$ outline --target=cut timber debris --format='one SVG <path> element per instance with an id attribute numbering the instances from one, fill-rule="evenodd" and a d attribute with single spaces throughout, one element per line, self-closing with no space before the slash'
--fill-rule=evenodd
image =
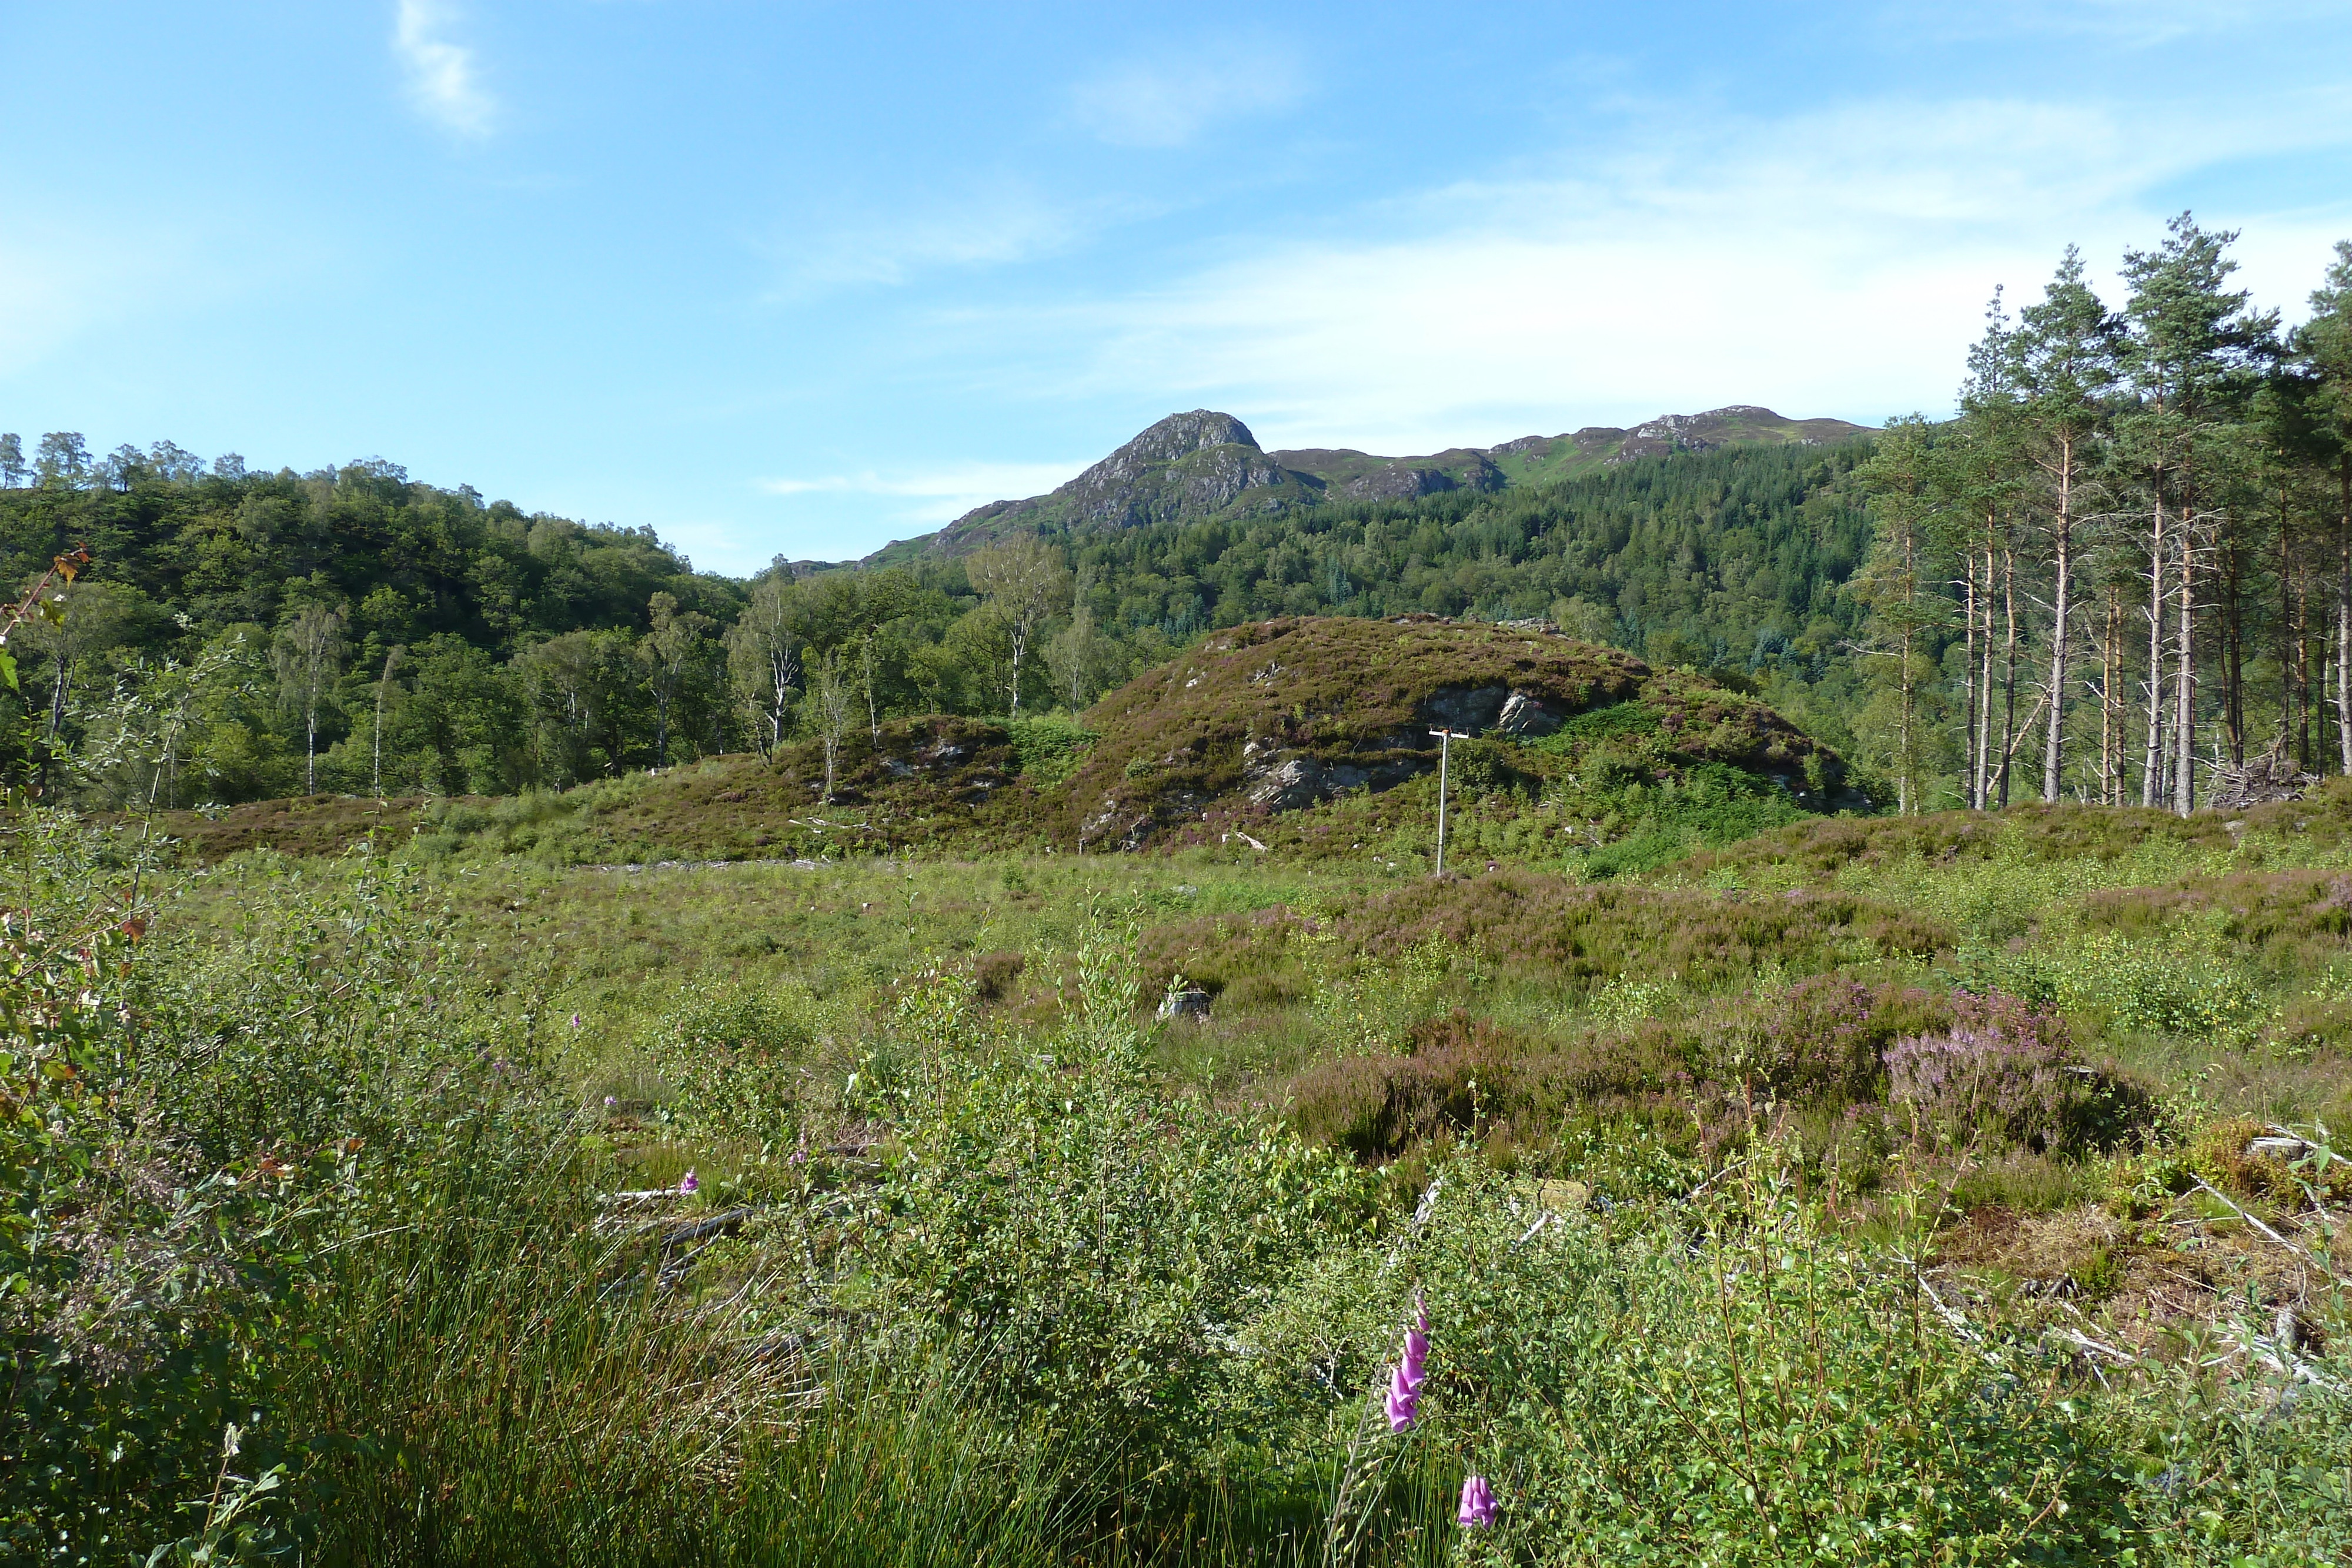
<path id="1" fill-rule="evenodd" d="M 2273 747 L 2242 765 L 2222 765 L 2214 768 L 2210 806 L 2216 811 L 2236 810 L 2268 803 L 2296 800 L 2319 781 L 2316 775 L 2299 770 L 2274 742 Z"/>

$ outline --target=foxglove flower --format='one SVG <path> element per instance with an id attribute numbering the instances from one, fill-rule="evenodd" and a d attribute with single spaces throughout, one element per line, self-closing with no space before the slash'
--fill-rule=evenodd
<path id="1" fill-rule="evenodd" d="M 1466 1478 L 1462 1490 L 1457 1517 L 1458 1523 L 1465 1527 L 1490 1527 L 1494 1522 L 1496 1512 L 1496 1502 L 1489 1484 L 1484 1477 L 1474 1474 Z"/>
<path id="2" fill-rule="evenodd" d="M 1391 1433 L 1400 1433 L 1407 1429 L 1417 1416 L 1419 1393 L 1426 1380 L 1425 1363 L 1430 1345 L 1425 1308 L 1418 1310 L 1415 1326 L 1407 1331 L 1402 1357 L 1394 1369 L 1384 1404 Z"/>
<path id="3" fill-rule="evenodd" d="M 678 1190 L 681 1195 L 691 1195 L 698 1188 L 698 1183 L 695 1171 L 690 1168 L 681 1179 L 678 1185 Z"/>

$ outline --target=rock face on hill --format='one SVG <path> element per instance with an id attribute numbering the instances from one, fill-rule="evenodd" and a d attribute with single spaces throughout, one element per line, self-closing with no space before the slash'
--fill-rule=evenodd
<path id="1" fill-rule="evenodd" d="M 1838 789 L 1843 765 L 1764 705 L 1685 672 L 1657 672 L 1628 654 L 1567 638 L 1547 626 L 1460 622 L 1417 615 L 1399 620 L 1284 619 L 1232 628 L 1105 697 L 1086 717 L 1100 737 L 1083 766 L 1058 789 L 1062 835 L 1089 849 L 1138 848 L 1189 825 L 1297 810 L 1360 789 L 1379 793 L 1437 768 L 1439 727 L 1470 737 L 1541 738 L 1582 716 L 1634 704 L 1687 760 L 1721 762 L 1779 783 L 1801 800 Z"/>
<path id="2" fill-rule="evenodd" d="M 1169 415 L 1045 497 L 991 502 L 935 534 L 893 545 L 868 559 L 895 559 L 913 549 L 954 556 L 1013 533 L 1055 528 L 1098 530 L 1224 516 L 1262 516 L 1328 501 L 1397 501 L 1454 490 L 1491 492 L 1632 459 L 1739 444 L 1826 444 L 1866 434 L 1864 428 L 1834 419 L 1790 420 L 1759 406 L 1734 405 L 1695 415 L 1665 415 L 1633 428 L 1594 427 L 1555 436 L 1525 436 L 1492 448 L 1459 447 L 1423 456 L 1386 457 L 1348 449 L 1263 450 L 1246 425 L 1230 414 L 1202 409 Z"/>

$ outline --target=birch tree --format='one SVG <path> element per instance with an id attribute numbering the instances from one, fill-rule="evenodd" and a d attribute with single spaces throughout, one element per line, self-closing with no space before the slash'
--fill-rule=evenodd
<path id="1" fill-rule="evenodd" d="M 311 604 L 297 612 L 280 630 L 271 653 L 283 699 L 300 716 L 306 731 L 305 794 L 317 794 L 316 765 L 320 707 L 341 674 L 347 646 L 344 634 L 347 617 L 341 609 Z"/>
<path id="2" fill-rule="evenodd" d="M 730 681 L 751 725 L 755 747 L 770 757 L 782 743 L 803 681 L 803 643 L 793 626 L 792 582 L 772 574 L 754 585 L 748 605 L 726 638 Z"/>
<path id="3" fill-rule="evenodd" d="M 1028 648 L 1040 626 L 1069 603 L 1073 583 L 1058 549 L 1032 536 L 1005 540 L 976 551 L 965 561 L 968 580 L 985 603 L 1003 614 L 1011 644 L 1005 685 L 1010 716 L 1019 716 L 1023 664 Z"/>

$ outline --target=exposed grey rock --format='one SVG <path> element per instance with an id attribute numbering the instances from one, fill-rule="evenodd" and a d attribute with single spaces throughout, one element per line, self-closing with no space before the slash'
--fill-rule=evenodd
<path id="1" fill-rule="evenodd" d="M 1163 1019 L 1188 1019 L 1198 1022 L 1207 1020 L 1211 1011 L 1211 998 L 1209 993 L 1198 987 L 1181 989 L 1171 989 L 1160 1004 L 1157 1016 Z"/>
<path id="2" fill-rule="evenodd" d="M 1524 692 L 1513 691 L 1504 704 L 1496 722 L 1496 728 L 1501 733 L 1514 736 L 1538 737 L 1549 735 L 1559 728 L 1562 720 L 1538 699 Z"/>
<path id="3" fill-rule="evenodd" d="M 1697 414 L 1664 415 L 1633 428 L 1591 427 L 1558 436 L 1528 435 L 1490 448 L 1459 447 L 1421 456 L 1385 457 L 1349 449 L 1263 451 L 1248 427 L 1232 415 L 1205 409 L 1171 415 L 1150 427 L 1072 480 L 1044 497 L 990 502 L 928 538 L 929 549 L 953 555 L 1013 533 L 1056 527 L 1113 529 L 1233 511 L 1265 515 L 1332 498 L 1405 500 L 1450 490 L 1497 491 L 1511 482 L 1494 459 L 1540 462 L 1572 455 L 1611 462 L 1759 441 L 1817 444 L 1867 434 L 1863 428 L 1838 420 L 1790 420 L 1755 405 L 1732 405 Z"/>
<path id="4" fill-rule="evenodd" d="M 1419 706 L 1418 714 L 1434 727 L 1445 727 L 1460 732 L 1476 733 L 1495 727 L 1511 693 L 1506 685 L 1495 685 L 1473 688 L 1455 686 L 1438 687 Z"/>
<path id="5" fill-rule="evenodd" d="M 1254 803 L 1276 811 L 1297 809 L 1369 783 L 1371 776 L 1368 770 L 1346 764 L 1326 765 L 1308 756 L 1292 756 L 1277 763 L 1265 765 L 1244 775 L 1248 797 Z"/>

